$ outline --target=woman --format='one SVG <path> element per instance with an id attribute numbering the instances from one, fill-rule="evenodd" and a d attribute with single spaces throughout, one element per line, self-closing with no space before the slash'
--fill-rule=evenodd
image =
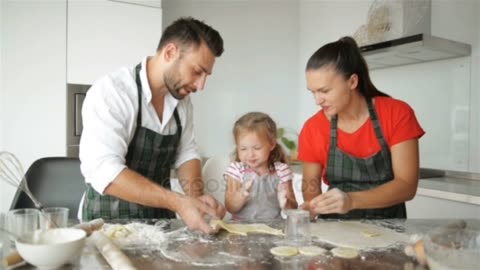
<path id="1" fill-rule="evenodd" d="M 313 217 L 320 214 L 322 218 L 360 219 L 365 218 L 406 218 L 405 201 L 412 199 L 415 195 L 418 183 L 419 161 L 418 139 L 425 133 L 419 124 L 412 109 L 404 102 L 390 97 L 376 88 L 371 81 L 367 65 L 355 41 L 350 37 L 344 37 L 339 40 L 325 45 L 316 51 L 309 59 L 306 68 L 307 89 L 313 93 L 316 104 L 323 108 L 305 122 L 299 138 L 299 159 L 303 161 L 303 193 L 305 201 L 303 208 L 309 210 Z M 328 191 L 322 194 L 321 189 L 321 179 L 330 186 Z"/>

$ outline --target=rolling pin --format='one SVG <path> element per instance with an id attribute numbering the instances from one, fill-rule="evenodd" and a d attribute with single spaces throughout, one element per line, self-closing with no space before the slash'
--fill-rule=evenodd
<path id="1" fill-rule="evenodd" d="M 85 223 L 81 223 L 74 226 L 72 227 L 84 230 L 87 234 L 88 237 L 92 232 L 97 230 L 101 228 L 104 224 L 104 220 L 100 218 L 101 219 L 95 219 Z M 20 255 L 17 250 L 13 250 L 15 251 L 10 252 L 10 254 L 6 256 L 2 259 L 2 265 L 6 268 L 20 263 L 24 261 L 22 257 Z"/>
<path id="2" fill-rule="evenodd" d="M 109 264 L 113 270 L 137 270 L 128 257 L 102 232 L 97 231 L 92 233 L 92 238 L 98 250 Z"/>

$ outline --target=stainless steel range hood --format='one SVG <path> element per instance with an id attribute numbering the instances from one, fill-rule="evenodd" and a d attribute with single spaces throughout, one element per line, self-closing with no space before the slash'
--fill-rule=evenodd
<path id="1" fill-rule="evenodd" d="M 432 61 L 451 58 L 467 56 L 471 55 L 471 45 L 446 39 L 423 34 L 418 34 L 410 36 L 359 47 L 367 62 L 370 69 L 384 68 L 403 65 Z"/>

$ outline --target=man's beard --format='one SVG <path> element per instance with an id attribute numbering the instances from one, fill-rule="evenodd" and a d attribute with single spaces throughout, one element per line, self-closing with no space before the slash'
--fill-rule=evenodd
<path id="1" fill-rule="evenodd" d="M 170 93 L 173 97 L 179 100 L 185 99 L 185 95 L 180 94 L 180 90 L 185 86 L 179 85 L 182 83 L 181 82 L 178 70 L 179 70 L 179 60 L 177 59 L 173 65 L 164 75 L 164 81 L 165 85 Z"/>
<path id="2" fill-rule="evenodd" d="M 174 76 L 169 76 L 169 74 L 165 74 L 164 77 L 164 82 L 166 87 L 170 93 L 173 97 L 179 100 L 182 100 L 185 96 L 181 94 L 180 95 L 180 90 L 183 88 L 180 84 L 179 86 L 179 81 L 175 80 Z"/>

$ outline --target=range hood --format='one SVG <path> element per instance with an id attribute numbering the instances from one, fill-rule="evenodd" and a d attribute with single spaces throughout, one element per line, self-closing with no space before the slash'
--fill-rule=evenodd
<path id="1" fill-rule="evenodd" d="M 425 34 L 414 35 L 368 45 L 360 47 L 361 52 L 365 58 L 370 69 L 376 69 L 425 62 L 458 57 L 469 56 L 471 53 L 471 45 Z"/>

